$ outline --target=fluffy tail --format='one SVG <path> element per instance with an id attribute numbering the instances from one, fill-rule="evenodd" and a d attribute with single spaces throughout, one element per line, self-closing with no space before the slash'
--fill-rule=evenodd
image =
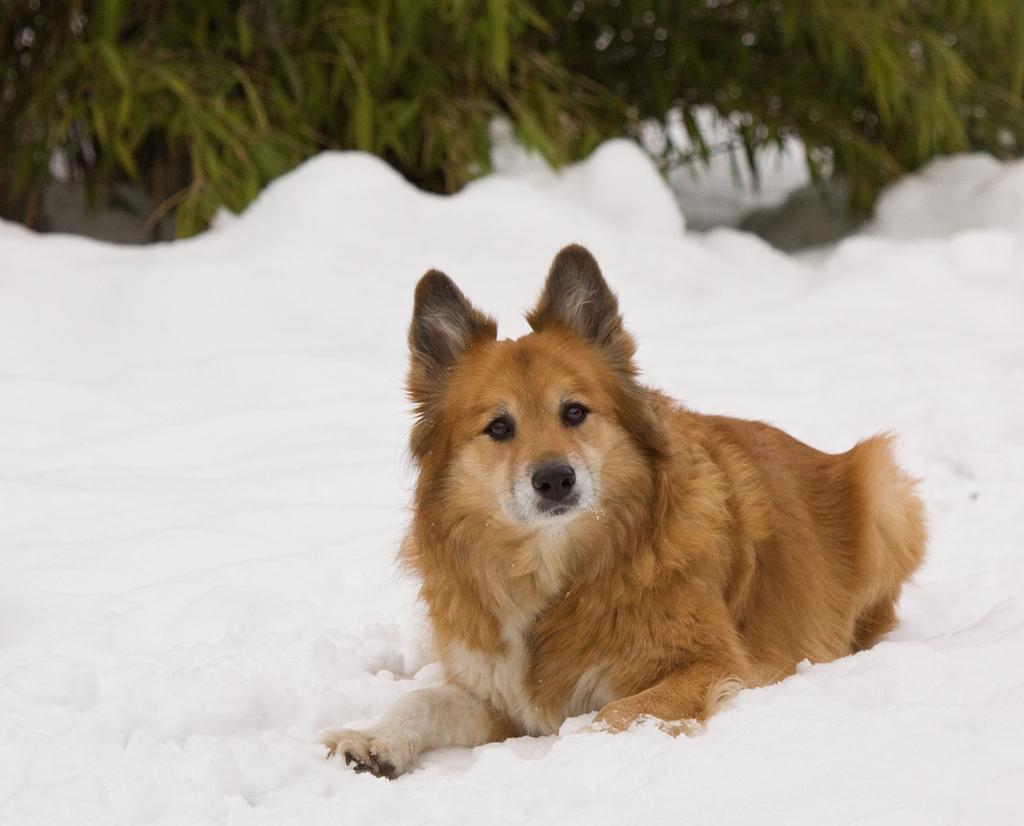
<path id="1" fill-rule="evenodd" d="M 903 584 L 919 566 L 924 556 L 926 533 L 923 504 L 915 492 L 916 480 L 908 476 L 895 462 L 892 455 L 892 436 L 885 435 L 871 438 L 858 444 L 849 454 L 856 487 L 862 494 L 862 511 L 859 574 L 858 580 L 863 584 L 862 598 L 864 607 L 858 616 L 854 642 L 855 650 L 869 647 L 894 626 L 896 619 L 894 607 Z"/>

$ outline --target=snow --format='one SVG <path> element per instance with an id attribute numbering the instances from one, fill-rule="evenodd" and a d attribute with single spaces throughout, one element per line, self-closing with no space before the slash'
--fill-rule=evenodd
<path id="1" fill-rule="evenodd" d="M 742 117 L 721 118 L 711 107 L 698 107 L 694 113 L 694 122 L 703 137 L 708 153 L 707 161 L 695 160 L 672 169 L 668 177 L 669 184 L 690 225 L 696 229 L 710 229 L 721 226 L 738 227 L 750 213 L 780 207 L 796 192 L 811 185 L 811 176 L 805 159 L 806 147 L 798 138 L 790 137 L 780 146 L 772 145 L 757 147 L 753 152 L 759 176 L 752 175 L 743 147 L 741 135 Z M 669 143 L 685 157 L 699 158 L 699 154 L 683 124 L 681 113 L 673 111 L 661 136 L 656 129 L 647 131 L 647 139 L 656 147 L 663 142 Z"/>
<path id="2" fill-rule="evenodd" d="M 490 131 L 492 167 L 496 175 L 517 177 L 547 190 L 553 197 L 574 202 L 626 224 L 638 223 L 671 232 L 685 225 L 702 230 L 720 227 L 738 227 L 752 213 L 780 208 L 788 198 L 811 184 L 803 143 L 793 137 L 780 146 L 758 147 L 754 153 L 760 177 L 753 176 L 742 148 L 739 123 L 719 118 L 710 107 L 701 107 L 694 116 L 708 148 L 708 159 L 702 161 L 684 126 L 680 112 L 672 112 L 666 126 L 648 121 L 641 130 L 641 141 L 654 157 L 671 144 L 688 161 L 670 169 L 666 188 L 651 157 L 637 151 L 634 141 L 610 140 L 599 146 L 586 162 L 558 173 L 552 170 L 539 152 L 527 149 L 516 138 L 511 123 L 501 118 L 493 120 Z M 823 212 L 815 198 L 817 214 Z"/>
<path id="3" fill-rule="evenodd" d="M 683 233 L 669 193 L 638 150 L 614 143 L 559 180 L 506 169 L 448 198 L 416 192 L 382 162 L 359 154 L 323 154 L 271 185 L 248 211 L 195 239 L 143 249 L 0 228 L 0 824 L 625 823 L 740 823 L 1007 824 L 1019 822 L 1024 793 L 1024 241 L 1022 167 L 970 156 L 945 159 L 887 193 L 869 230 L 812 259 L 793 259 L 738 231 Z M 498 315 L 505 335 L 519 335 L 554 251 L 572 240 L 591 246 L 620 297 L 647 379 L 698 409 L 768 420 L 825 450 L 840 450 L 884 428 L 899 433 L 901 460 L 922 482 L 932 534 L 928 561 L 903 596 L 900 627 L 875 649 L 830 664 L 806 665 L 780 684 L 743 693 L 698 736 L 673 740 L 648 725 L 618 736 L 583 732 L 587 717 L 566 721 L 562 735 L 428 754 L 417 770 L 393 783 L 346 771 L 315 740 L 322 727 L 371 723 L 400 693 L 438 681 L 414 587 L 393 564 L 415 477 L 404 447 L 409 416 L 402 388 L 412 287 L 427 267 L 446 269 L 480 306 Z"/>
<path id="4" fill-rule="evenodd" d="M 1024 231 L 1024 163 L 1002 163 L 986 153 L 937 158 L 929 163 L 919 174 L 897 186 L 879 206 L 876 221 L 865 230 L 870 233 L 896 238 L 917 238 L 940 237 L 970 229 L 984 230 L 1001 229 L 1018 236 Z"/>
<path id="5" fill-rule="evenodd" d="M 515 138 L 507 121 L 497 119 L 491 125 L 492 162 L 496 175 L 513 177 L 542 189 L 553 198 L 584 208 L 605 218 L 621 227 L 633 227 L 668 233 L 677 233 L 685 227 L 685 220 L 670 189 L 663 185 L 656 165 L 650 157 L 638 151 L 634 142 L 625 139 L 609 140 L 597 147 L 586 162 L 555 172 L 537 152 L 526 150 Z M 493 176 L 485 185 L 494 187 Z"/>

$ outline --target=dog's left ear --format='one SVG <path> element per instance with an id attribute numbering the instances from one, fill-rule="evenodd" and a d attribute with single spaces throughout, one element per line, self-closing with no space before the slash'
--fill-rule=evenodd
<path id="1" fill-rule="evenodd" d="M 608 286 L 593 255 L 584 247 L 574 244 L 563 248 L 554 259 L 537 305 L 526 317 L 532 329 L 539 332 L 552 323 L 560 324 L 599 347 L 618 370 L 630 376 L 636 374 L 632 359 L 635 352 L 634 340 L 624 328 L 616 296 Z"/>
<path id="2" fill-rule="evenodd" d="M 664 455 L 667 443 L 664 430 L 653 407 L 650 392 L 643 389 L 636 381 L 637 370 L 633 360 L 635 343 L 631 335 L 625 330 L 616 297 L 605 281 L 596 260 L 586 248 L 573 244 L 562 249 L 554 259 L 537 306 L 526 317 L 533 331 L 540 332 L 550 325 L 561 325 L 598 347 L 622 379 L 616 402 L 617 414 L 624 427 L 631 431 L 639 444 L 653 457 Z"/>

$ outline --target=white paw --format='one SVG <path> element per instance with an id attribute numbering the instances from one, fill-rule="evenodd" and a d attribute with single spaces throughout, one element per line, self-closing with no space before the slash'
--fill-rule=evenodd
<path id="1" fill-rule="evenodd" d="M 344 757 L 346 765 L 352 765 L 356 772 L 367 772 L 377 777 L 395 779 L 406 771 L 415 756 L 410 744 L 406 738 L 392 736 L 374 729 L 363 731 L 344 729 L 326 731 L 320 739 L 328 748 L 328 759 L 338 754 Z"/>

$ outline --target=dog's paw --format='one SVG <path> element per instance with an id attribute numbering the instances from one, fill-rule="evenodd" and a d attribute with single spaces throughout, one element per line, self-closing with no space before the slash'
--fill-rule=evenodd
<path id="1" fill-rule="evenodd" d="M 322 742 L 328 749 L 328 759 L 338 755 L 344 758 L 346 765 L 351 765 L 356 772 L 366 772 L 378 777 L 394 779 L 406 771 L 414 756 L 407 745 L 374 730 L 361 731 L 345 729 L 327 731 L 322 737 Z"/>
<path id="2" fill-rule="evenodd" d="M 622 700 L 612 701 L 599 710 L 594 719 L 588 727 L 590 731 L 615 733 L 627 730 L 638 722 L 642 716 L 642 712 L 638 710 L 629 697 Z"/>
<path id="3" fill-rule="evenodd" d="M 649 722 L 654 724 L 665 733 L 673 737 L 681 735 L 694 736 L 703 732 L 703 724 L 695 719 L 665 720 L 646 713 L 638 713 L 628 702 L 614 701 L 601 709 L 592 722 L 580 731 L 590 733 L 617 733 L 628 730 L 634 726 Z"/>

